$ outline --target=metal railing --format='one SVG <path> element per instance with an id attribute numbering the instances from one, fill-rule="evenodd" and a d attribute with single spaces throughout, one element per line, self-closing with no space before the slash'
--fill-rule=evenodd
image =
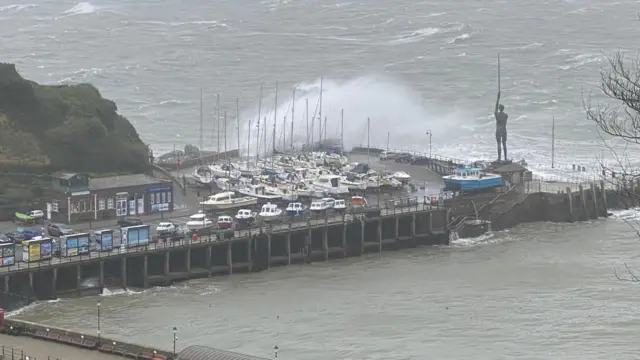
<path id="1" fill-rule="evenodd" d="M 378 147 L 379 146 L 373 147 L 368 147 L 376 153 L 380 153 L 384 151 L 395 153 L 405 153 L 414 156 L 424 157 L 427 158 L 445 163 L 451 162 L 455 164 L 462 164 L 469 163 L 471 162 L 460 159 L 440 155 L 426 152 L 422 151 L 418 151 L 407 149 L 388 148 Z M 366 144 L 355 145 L 354 148 L 367 148 Z"/>
<path id="2" fill-rule="evenodd" d="M 36 358 L 28 355 L 24 350 L 20 349 L 15 349 L 15 348 L 2 345 L 1 350 L 2 360 L 37 360 Z M 47 359 L 50 360 L 63 360 L 56 357 L 48 356 Z"/>
<path id="3" fill-rule="evenodd" d="M 201 233 L 196 236 L 189 234 L 182 238 L 173 240 L 156 237 L 151 238 L 149 243 L 133 247 L 120 246 L 116 248 L 100 250 L 94 249 L 85 254 L 69 257 L 52 256 L 48 259 L 30 262 L 19 262 L 10 266 L 0 267 L 0 274 L 40 268 L 46 268 L 63 264 L 74 264 L 93 261 L 104 258 L 116 257 L 126 254 L 141 254 L 178 248 L 184 248 L 202 244 L 215 244 L 232 243 L 238 241 L 243 241 L 252 236 L 264 234 L 278 234 L 296 230 L 349 223 L 359 216 L 367 216 L 367 214 L 374 214 L 374 218 L 428 211 L 442 207 L 439 201 L 433 202 L 430 196 L 414 197 L 397 198 L 390 202 L 385 203 L 386 206 L 369 206 L 359 210 L 355 209 L 341 213 L 327 213 L 302 217 L 297 216 L 293 217 L 284 216 L 277 222 L 259 222 L 241 229 L 212 231 L 208 233 Z"/>

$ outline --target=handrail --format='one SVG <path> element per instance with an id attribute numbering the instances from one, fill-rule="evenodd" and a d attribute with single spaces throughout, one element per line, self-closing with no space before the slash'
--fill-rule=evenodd
<path id="1" fill-rule="evenodd" d="M 375 146 L 369 146 L 370 149 L 381 151 L 390 151 L 396 153 L 406 153 L 410 154 L 414 156 L 420 156 L 435 160 L 449 162 L 447 161 L 452 161 L 455 163 L 462 164 L 470 162 L 464 160 L 451 157 L 448 157 L 436 154 L 430 154 L 426 152 L 422 152 L 413 150 L 403 149 L 390 148 L 386 148 Z M 367 145 L 363 144 L 355 145 L 354 148 L 367 148 Z"/>
<path id="2" fill-rule="evenodd" d="M 36 360 L 36 358 L 25 353 L 24 349 L 18 349 L 3 345 L 1 347 L 1 356 L 3 360 Z M 61 359 L 49 356 L 46 358 L 49 360 L 61 360 Z"/>

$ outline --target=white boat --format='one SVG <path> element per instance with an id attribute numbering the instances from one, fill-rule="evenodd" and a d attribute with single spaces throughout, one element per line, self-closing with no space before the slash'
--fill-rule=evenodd
<path id="1" fill-rule="evenodd" d="M 310 211 L 315 212 L 321 212 L 330 209 L 331 205 L 323 200 L 318 200 L 320 201 L 316 201 L 312 202 L 310 207 Z"/>
<path id="2" fill-rule="evenodd" d="M 341 177 L 338 175 L 328 174 L 326 175 L 320 175 L 313 181 L 312 186 L 313 191 L 328 195 L 339 196 L 345 195 L 349 193 L 349 189 L 340 183 Z"/>
<path id="3" fill-rule="evenodd" d="M 214 165 L 210 165 L 209 167 L 215 177 L 221 177 L 232 178 L 237 179 L 241 177 L 241 173 L 237 170 L 230 164 L 216 164 Z"/>
<path id="4" fill-rule="evenodd" d="M 257 198 L 248 196 L 238 197 L 235 192 L 231 191 L 227 191 L 219 193 L 210 196 L 205 200 L 199 203 L 205 210 L 222 210 L 231 209 L 256 205 L 258 201 Z"/>
<path id="5" fill-rule="evenodd" d="M 282 209 L 278 208 L 278 206 L 274 204 L 270 203 L 266 203 L 268 204 L 263 205 L 259 214 L 257 215 L 264 221 L 272 221 L 276 219 L 282 215 Z"/>
<path id="6" fill-rule="evenodd" d="M 208 166 L 199 166 L 194 169 L 192 176 L 194 178 L 197 183 L 204 185 L 210 185 L 214 180 L 215 179 L 213 174 L 211 170 Z"/>
<path id="7" fill-rule="evenodd" d="M 298 202 L 292 202 L 287 205 L 286 212 L 288 216 L 298 216 L 303 214 L 306 210 L 306 208 L 302 203 Z"/>
<path id="8" fill-rule="evenodd" d="M 408 183 L 411 180 L 411 176 L 407 173 L 403 171 L 397 171 L 391 174 L 391 176 L 395 179 L 404 184 Z"/>
<path id="9" fill-rule="evenodd" d="M 247 221 L 254 220 L 257 214 L 249 209 L 240 209 L 235 216 L 235 219 L 239 221 Z"/>
<path id="10" fill-rule="evenodd" d="M 348 188 L 348 190 L 353 191 L 361 191 L 366 190 L 367 186 L 367 184 L 361 180 L 355 178 L 351 180 L 348 179 L 348 177 L 344 176 L 342 177 L 341 178 L 340 183 Z"/>
<path id="11" fill-rule="evenodd" d="M 242 176 L 249 177 L 258 176 L 262 174 L 262 169 L 259 168 L 250 163 L 244 162 L 240 162 L 234 165 L 234 167 L 239 171 Z"/>
<path id="12" fill-rule="evenodd" d="M 387 175 L 380 178 L 381 184 L 379 185 L 386 187 L 390 187 L 396 189 L 400 188 L 402 187 L 404 183 L 398 180 L 392 175 Z"/>
<path id="13" fill-rule="evenodd" d="M 186 225 L 189 230 L 198 230 L 203 229 L 210 228 L 214 226 L 214 222 L 207 218 L 205 214 L 201 211 L 196 214 L 191 215 Z"/>
<path id="14" fill-rule="evenodd" d="M 329 210 L 333 208 L 336 201 L 334 198 L 326 197 L 327 198 L 323 198 L 319 201 L 321 201 L 327 204 Z"/>
<path id="15" fill-rule="evenodd" d="M 343 199 L 336 199 L 333 205 L 333 209 L 338 212 L 342 212 L 346 210 L 347 206 L 345 200 Z"/>
<path id="16" fill-rule="evenodd" d="M 261 201 L 276 201 L 281 199 L 282 197 L 281 195 L 277 195 L 266 192 L 265 185 L 261 184 L 253 184 L 238 190 L 237 192 L 242 195 L 252 197 L 257 199 Z"/>

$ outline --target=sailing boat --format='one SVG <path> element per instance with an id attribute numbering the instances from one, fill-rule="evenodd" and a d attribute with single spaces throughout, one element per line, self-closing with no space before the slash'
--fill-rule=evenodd
<path id="1" fill-rule="evenodd" d="M 236 164 L 237 169 L 241 174 L 243 176 L 249 177 L 258 176 L 262 174 L 262 170 L 253 164 L 252 164 L 250 160 L 251 140 L 251 122 L 249 122 L 247 138 L 247 155 L 245 161 L 241 161 Z M 258 112 L 256 120 L 257 133 L 256 150 L 256 163 L 258 162 L 260 131 L 260 126 L 261 108 L 263 93 L 263 86 L 261 83 L 259 100 L 258 107 Z M 238 105 L 236 105 L 237 109 L 238 119 L 237 118 L 238 126 L 238 137 L 240 136 L 239 131 L 239 112 Z"/>
<path id="2" fill-rule="evenodd" d="M 209 166 L 202 165 L 202 155 L 200 158 L 200 165 L 195 167 L 192 176 L 197 183 L 203 185 L 210 186 L 214 181 L 214 176 Z M 202 140 L 203 128 L 203 92 L 200 88 L 200 144 L 200 154 L 202 154 L 203 138 Z"/>
<path id="3" fill-rule="evenodd" d="M 215 176 L 224 178 L 237 179 L 241 177 L 241 173 L 237 170 L 234 167 L 229 161 L 227 149 L 227 133 L 226 129 L 227 119 L 227 114 L 225 110 L 223 122 L 224 142 L 225 162 L 221 164 L 211 165 L 210 167 L 214 175 Z"/>

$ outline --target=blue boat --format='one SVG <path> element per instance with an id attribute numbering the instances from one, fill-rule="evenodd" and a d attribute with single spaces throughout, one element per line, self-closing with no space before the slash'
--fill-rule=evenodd
<path id="1" fill-rule="evenodd" d="M 445 186 L 445 190 L 462 191 L 474 191 L 488 189 L 502 186 L 503 182 L 502 178 L 499 174 L 487 173 L 483 169 L 475 168 L 457 168 L 452 175 L 443 176 Z"/>

